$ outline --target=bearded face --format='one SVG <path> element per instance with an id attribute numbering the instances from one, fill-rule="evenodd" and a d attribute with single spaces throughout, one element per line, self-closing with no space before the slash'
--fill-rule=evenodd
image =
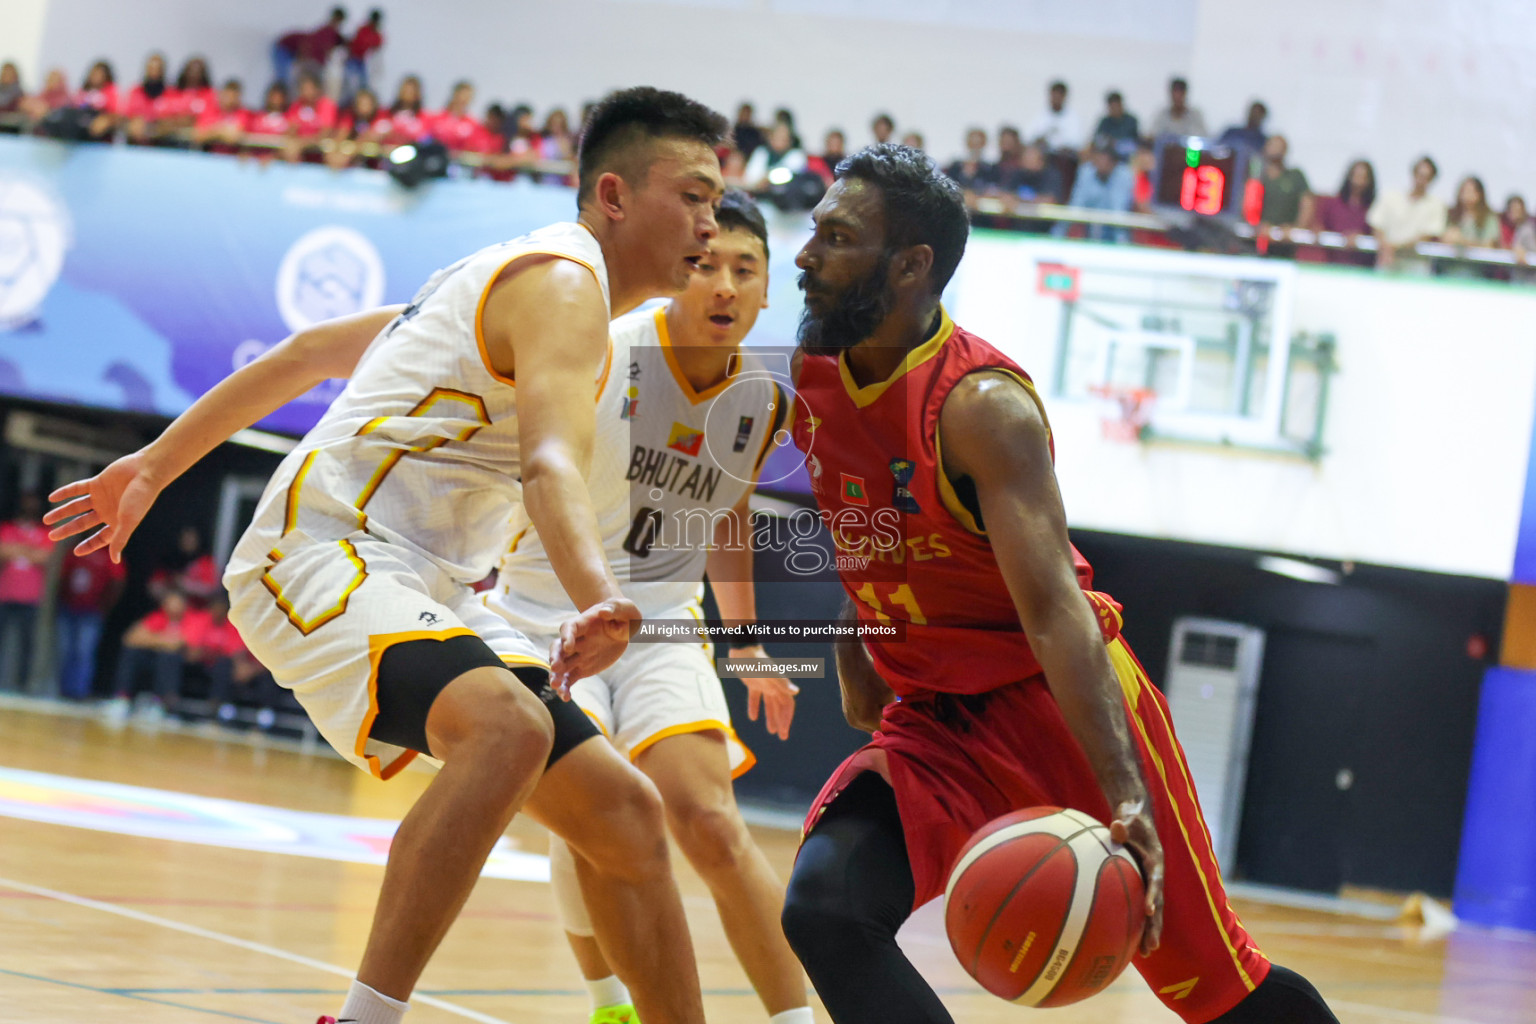
<path id="1" fill-rule="evenodd" d="M 893 253 L 885 250 L 868 274 L 837 291 L 832 290 L 810 271 L 803 271 L 798 280 L 799 287 L 806 295 L 806 303 L 800 319 L 797 339 L 804 352 L 813 355 L 836 355 L 871 336 L 883 322 L 894 305 L 895 295 L 887 280 Z"/>

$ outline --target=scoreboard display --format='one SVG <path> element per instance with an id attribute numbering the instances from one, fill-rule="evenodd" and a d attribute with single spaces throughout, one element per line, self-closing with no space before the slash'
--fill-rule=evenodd
<path id="1" fill-rule="evenodd" d="M 1257 225 L 1263 205 L 1263 187 L 1259 155 L 1245 148 L 1221 146 L 1209 140 L 1192 137 L 1163 136 L 1155 144 L 1155 179 L 1152 206 L 1161 213 L 1230 222 L 1239 221 Z"/>

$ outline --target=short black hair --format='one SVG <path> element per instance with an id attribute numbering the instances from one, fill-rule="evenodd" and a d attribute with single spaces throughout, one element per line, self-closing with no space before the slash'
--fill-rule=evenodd
<path id="1" fill-rule="evenodd" d="M 1427 163 L 1431 170 L 1432 177 L 1438 177 L 1438 167 L 1435 161 L 1429 155 L 1425 154 L 1415 161 L 1411 170 L 1415 170 L 1419 164 Z"/>
<path id="2" fill-rule="evenodd" d="M 1170 90 L 1177 89 L 1182 90 L 1187 92 L 1188 84 L 1184 78 L 1180 77 L 1175 77 L 1170 80 L 1169 85 Z"/>
<path id="3" fill-rule="evenodd" d="M 963 255 L 969 232 L 969 216 L 961 187 L 941 172 L 936 163 L 922 151 L 903 145 L 885 143 L 868 146 L 839 163 L 834 176 L 839 180 L 855 178 L 880 188 L 885 212 L 886 249 L 891 250 L 924 244 L 933 249 L 932 279 L 936 292 L 941 292 L 953 275 Z"/>
<path id="4" fill-rule="evenodd" d="M 1061 80 L 1053 80 L 1049 86 L 1049 91 L 1052 92 L 1060 91 L 1064 93 L 1068 92 L 1068 87 L 1065 81 Z"/>
<path id="5" fill-rule="evenodd" d="M 617 155 L 640 141 L 673 138 L 700 142 L 712 148 L 720 146 L 731 126 L 723 115 L 679 93 L 640 86 L 613 92 L 592 107 L 583 125 L 578 153 L 578 204 L 587 201 L 600 175 L 612 169 Z"/>
<path id="6" fill-rule="evenodd" d="M 765 220 L 757 204 L 748 193 L 741 189 L 732 187 L 726 190 L 716 211 L 716 222 L 722 232 L 729 230 L 743 230 L 755 235 L 762 243 L 766 260 L 769 250 L 768 233 Z"/>
<path id="7" fill-rule="evenodd" d="M 1116 91 L 1110 91 L 1106 96 L 1106 104 L 1114 103 L 1118 102 L 1123 103 L 1123 96 L 1119 91 L 1115 90 Z"/>
<path id="8" fill-rule="evenodd" d="M 878 112 L 872 120 L 871 125 L 876 124 L 883 121 L 894 130 L 895 123 L 893 118 L 888 113 L 882 112 Z"/>
<path id="9" fill-rule="evenodd" d="M 341 6 L 334 6 L 330 13 L 329 20 L 336 21 L 338 20 L 343 21 L 347 18 L 347 12 L 345 8 Z"/>

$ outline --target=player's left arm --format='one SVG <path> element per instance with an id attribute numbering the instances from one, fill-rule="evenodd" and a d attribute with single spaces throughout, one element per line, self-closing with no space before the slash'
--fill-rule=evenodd
<path id="1" fill-rule="evenodd" d="M 966 376 L 949 395 L 939 417 L 944 444 L 944 470 L 953 481 L 968 476 L 974 485 L 984 526 L 1026 635 L 1067 724 L 1086 753 L 1115 816 L 1110 832 L 1138 856 L 1146 881 L 1148 922 L 1141 941 L 1144 953 L 1157 947 L 1162 923 L 1163 852 L 1153 822 L 1153 804 L 1129 729 L 1123 694 L 1094 615 L 1076 579 L 1064 511 L 1053 468 L 1047 424 L 1036 401 L 1017 380 L 1003 373 L 983 371 Z"/>
<path id="2" fill-rule="evenodd" d="M 750 488 L 736 505 L 720 516 L 715 525 L 713 543 L 706 562 L 706 571 L 722 620 L 728 623 L 753 623 L 757 622 L 753 557 L 753 528 L 749 506 Z M 776 676 L 742 676 L 741 680 L 748 690 L 748 716 L 756 722 L 760 707 L 765 708 L 768 731 L 783 740 L 788 737 L 799 688 L 787 678 Z M 769 655 L 760 643 L 730 645 L 729 653 L 732 658 L 766 659 Z"/>

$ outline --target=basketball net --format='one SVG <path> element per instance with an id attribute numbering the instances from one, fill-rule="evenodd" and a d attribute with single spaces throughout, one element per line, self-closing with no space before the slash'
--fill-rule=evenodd
<path id="1" fill-rule="evenodd" d="M 1156 392 L 1146 388 L 1127 388 L 1108 385 L 1094 385 L 1089 388 L 1090 392 L 1103 400 L 1105 409 L 1101 419 L 1102 436 L 1108 440 L 1124 443 L 1139 441 L 1150 421 L 1151 408 L 1156 396 Z"/>

